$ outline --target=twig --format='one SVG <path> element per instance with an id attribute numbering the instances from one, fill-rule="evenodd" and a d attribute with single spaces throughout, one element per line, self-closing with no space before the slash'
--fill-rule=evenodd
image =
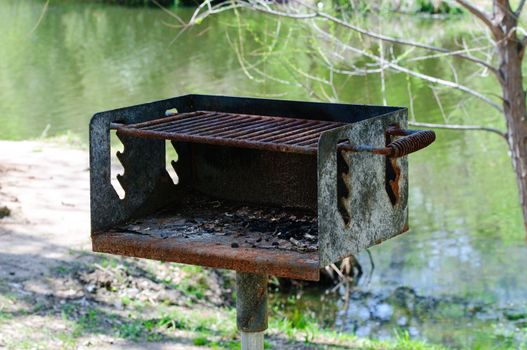
<path id="1" fill-rule="evenodd" d="M 514 14 L 518 18 L 520 15 L 526 2 L 526 0 L 521 0 L 519 5 L 518 5 L 517 9 Z"/>
<path id="2" fill-rule="evenodd" d="M 161 4 L 156 0 L 152 0 L 153 3 L 166 13 L 172 17 L 173 17 L 183 26 L 187 25 L 186 24 L 177 14 L 172 11 L 171 11 Z"/>
<path id="3" fill-rule="evenodd" d="M 467 0 L 454 0 L 459 4 L 483 22 L 487 26 L 494 36 L 495 40 L 499 41 L 503 39 L 505 34 L 498 23 L 496 23 L 494 19 L 485 11 L 474 4 Z M 494 4 L 496 7 L 497 2 L 494 0 Z"/>
<path id="4" fill-rule="evenodd" d="M 440 110 L 443 119 L 446 123 L 448 120 L 448 119 L 445 113 L 443 106 L 439 97 L 437 94 L 436 90 L 433 88 L 431 88 L 432 92 L 433 95 Z"/>
<path id="5" fill-rule="evenodd" d="M 340 270 L 339 267 L 338 269 L 334 263 L 332 263 L 328 266 L 332 267 L 330 268 L 335 271 L 341 280 L 342 281 L 347 281 L 347 279 Z"/>
<path id="6" fill-rule="evenodd" d="M 315 7 L 298 0 L 296 2 L 314 12 L 302 13 L 294 13 L 279 11 L 273 9 L 262 1 L 258 0 L 249 2 L 244 2 L 240 0 L 234 0 L 230 6 L 222 6 L 210 7 L 210 0 L 205 0 L 195 11 L 189 23 L 190 25 L 198 22 L 211 14 L 222 12 L 229 8 L 242 8 L 242 7 L 280 17 L 292 18 L 299 20 L 306 20 L 318 18 L 323 18 L 344 27 L 369 37 L 391 43 L 419 48 L 434 51 L 441 52 L 450 55 L 459 57 L 482 65 L 497 75 L 498 71 L 495 67 L 489 64 L 485 61 L 458 51 L 451 51 L 447 49 L 420 43 L 387 36 L 378 33 L 372 32 L 360 27 L 340 19 L 327 13 L 319 11 L 319 9 Z M 201 13 L 204 7 L 208 7 L 208 11 L 202 14 Z"/>
<path id="7" fill-rule="evenodd" d="M 497 134 L 506 140 L 507 140 L 507 134 L 497 129 L 488 127 L 473 125 L 468 125 L 446 124 L 439 124 L 431 123 L 415 122 L 409 121 L 408 124 L 412 126 L 421 127 L 433 128 L 438 129 L 445 129 L 459 131 L 465 131 L 469 130 L 484 131 L 491 132 Z"/>
<path id="8" fill-rule="evenodd" d="M 386 61 L 382 62 L 380 57 L 363 50 L 338 41 L 340 45 L 352 51 L 374 60 L 382 64 L 386 64 L 389 68 L 433 83 L 453 88 L 470 94 L 486 102 L 497 110 L 502 114 L 503 109 L 489 98 L 478 92 L 463 85 L 450 81 L 430 76 L 422 73 L 416 72 L 410 69 L 403 67 L 392 62 Z M 333 40 L 338 40 L 333 36 L 324 31 L 314 24 L 313 27 L 324 36 Z"/>
<path id="9" fill-rule="evenodd" d="M 492 31 L 494 31 L 495 27 L 493 23 L 492 22 L 490 14 L 486 13 L 485 11 L 469 1 L 465 0 L 455 0 L 456 2 L 475 16 L 483 22 Z"/>
<path id="10" fill-rule="evenodd" d="M 39 17 L 36 23 L 30 32 L 29 35 L 32 35 L 36 30 L 38 28 L 46 13 L 49 5 L 50 0 L 47 0 L 43 7 L 43 8 Z"/>
<path id="11" fill-rule="evenodd" d="M 411 87 L 411 82 L 408 76 L 407 79 L 407 89 L 409 97 L 409 111 L 411 119 L 411 120 L 415 121 L 414 104 L 414 100 Z"/>
<path id="12" fill-rule="evenodd" d="M 416 42 L 387 36 L 367 30 L 337 18 L 324 12 L 320 12 L 314 7 L 306 4 L 300 1 L 297 1 L 307 8 L 313 10 L 318 17 L 324 18 L 342 26 L 353 30 L 354 31 L 375 39 L 379 39 L 385 42 L 425 49 L 432 51 L 441 52 L 450 55 L 456 56 L 480 64 L 484 66 L 496 74 L 499 73 L 495 67 L 480 59 L 470 56 L 458 51 L 451 51 L 447 49 L 433 46 Z"/>
<path id="13" fill-rule="evenodd" d="M 467 48 L 464 44 L 462 49 L 445 53 L 440 53 L 420 56 L 404 59 L 403 60 L 407 62 L 411 62 L 431 59 L 434 58 L 439 58 L 451 56 L 455 56 L 458 53 L 464 53 L 468 54 L 470 52 L 481 51 L 494 48 L 494 45 L 489 45 L 480 47 L 472 48 Z M 481 53 L 485 54 L 485 51 Z"/>
<path id="14" fill-rule="evenodd" d="M 373 257 L 369 249 L 366 249 L 367 254 L 369 258 L 371 268 L 366 285 L 369 285 L 371 282 L 371 278 L 372 280 L 373 273 L 375 269 L 375 265 Z"/>
<path id="15" fill-rule="evenodd" d="M 383 66 L 380 73 L 381 85 L 381 93 L 383 101 L 383 106 L 387 106 L 386 90 L 385 77 L 384 67 Z M 383 41 L 379 39 L 379 49 L 381 62 L 385 61 L 384 60 L 384 48 Z"/>

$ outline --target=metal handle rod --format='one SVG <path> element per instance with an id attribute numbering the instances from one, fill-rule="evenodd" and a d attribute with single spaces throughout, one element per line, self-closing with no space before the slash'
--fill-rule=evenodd
<path id="1" fill-rule="evenodd" d="M 392 142 L 383 148 L 377 148 L 367 145 L 359 145 L 355 146 L 347 145 L 339 145 L 339 150 L 347 150 L 357 152 L 370 152 L 375 154 L 387 156 L 393 158 L 398 158 L 420 150 L 426 147 L 435 141 L 436 137 L 434 131 L 428 130 L 415 130 L 393 129 L 388 129 L 386 134 L 397 136 L 405 136 Z"/>
<path id="2" fill-rule="evenodd" d="M 264 332 L 243 332 L 242 330 L 241 335 L 241 350 L 263 350 L 264 348 Z"/>

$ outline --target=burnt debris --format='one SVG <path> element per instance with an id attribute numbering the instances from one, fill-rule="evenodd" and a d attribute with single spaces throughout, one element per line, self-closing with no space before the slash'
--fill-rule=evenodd
<path id="1" fill-rule="evenodd" d="M 221 236 L 230 238 L 232 248 L 256 248 L 281 249 L 305 252 L 316 251 L 318 247 L 318 235 L 316 214 L 304 210 L 270 207 L 258 205 L 251 206 L 227 201 L 222 201 L 202 195 L 193 194 L 188 196 L 184 202 L 159 212 L 155 215 L 114 227 L 113 231 L 133 233 L 166 239 L 171 238 L 187 239 L 191 240 L 198 237 L 202 239 L 206 236 Z"/>

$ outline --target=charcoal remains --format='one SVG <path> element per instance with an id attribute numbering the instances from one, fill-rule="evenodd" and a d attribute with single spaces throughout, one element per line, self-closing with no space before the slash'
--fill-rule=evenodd
<path id="1" fill-rule="evenodd" d="M 188 239 L 203 238 L 207 235 L 216 236 L 221 236 L 228 239 L 231 248 L 281 249 L 308 252 L 318 250 L 317 214 L 302 210 L 260 206 L 249 206 L 227 201 L 221 201 L 204 196 L 193 194 L 178 204 L 159 212 L 155 216 L 143 218 L 139 221 L 135 221 L 113 228 L 114 231 L 133 233 L 166 239 L 171 238 Z"/>

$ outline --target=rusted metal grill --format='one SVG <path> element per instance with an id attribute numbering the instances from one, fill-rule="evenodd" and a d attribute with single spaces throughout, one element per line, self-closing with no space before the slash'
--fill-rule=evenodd
<path id="1" fill-rule="evenodd" d="M 408 169 L 406 155 L 429 145 L 435 138 L 434 132 L 406 130 L 407 112 L 406 108 L 332 104 L 196 95 L 188 95 L 167 100 L 95 114 L 90 125 L 91 217 L 93 250 L 101 252 L 237 270 L 237 325 L 241 332 L 242 350 L 263 350 L 263 332 L 267 327 L 267 274 L 309 280 L 318 280 L 320 268 L 407 230 Z M 125 197 L 120 199 L 111 184 L 110 129 L 115 130 L 124 146 L 124 151 L 116 155 L 126 171 L 117 178 L 125 191 Z M 170 140 L 179 158 L 167 165 L 165 155 L 165 140 Z M 167 166 L 173 167 L 178 177 L 174 183 L 167 173 Z"/>
<path id="2" fill-rule="evenodd" d="M 237 270 L 241 272 L 270 274 L 297 279 L 318 280 L 320 268 L 407 230 L 407 154 L 422 148 L 434 141 L 433 131 L 406 131 L 406 108 L 332 104 L 196 95 L 190 95 L 96 114 L 91 122 L 90 135 L 92 239 L 94 251 Z M 126 192 L 121 200 L 110 183 L 110 133 L 113 128 L 124 145 L 124 152 L 116 154 L 126 171 L 117 178 Z M 178 160 L 167 165 L 165 157 L 165 140 L 171 141 L 178 155 Z M 178 176 L 177 184 L 168 176 L 166 166 L 173 167 Z M 174 109 L 178 112 L 167 116 L 166 112 Z"/>
<path id="3" fill-rule="evenodd" d="M 198 111 L 189 113 L 183 113 L 161 119 L 119 127 L 119 132 L 124 135 L 165 139 L 176 141 L 190 142 L 257 149 L 306 154 L 316 154 L 318 141 L 322 132 L 338 128 L 345 125 L 345 123 L 326 121 L 256 115 L 225 113 L 209 111 Z"/>

